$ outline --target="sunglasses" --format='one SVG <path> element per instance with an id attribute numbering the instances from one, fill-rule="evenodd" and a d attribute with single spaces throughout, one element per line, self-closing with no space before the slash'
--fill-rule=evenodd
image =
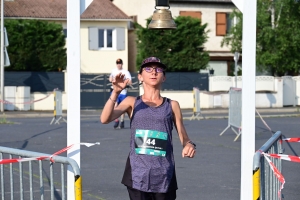
<path id="1" fill-rule="evenodd" d="M 165 70 L 163 68 L 159 67 L 145 67 L 142 69 L 148 73 L 151 73 L 155 68 L 155 72 L 158 73 L 163 73 Z"/>

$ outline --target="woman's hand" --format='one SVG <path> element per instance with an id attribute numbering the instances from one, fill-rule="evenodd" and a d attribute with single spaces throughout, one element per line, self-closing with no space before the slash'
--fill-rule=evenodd
<path id="1" fill-rule="evenodd" d="M 119 93 L 125 88 L 129 80 L 130 79 L 125 79 L 125 75 L 121 73 L 117 74 L 119 75 L 116 75 L 112 81 L 112 84 L 114 92 Z"/>
<path id="2" fill-rule="evenodd" d="M 182 155 L 183 159 L 185 157 L 192 158 L 194 157 L 196 153 L 196 149 L 195 148 L 192 144 L 188 143 L 184 146 L 184 147 L 182 151 Z"/>

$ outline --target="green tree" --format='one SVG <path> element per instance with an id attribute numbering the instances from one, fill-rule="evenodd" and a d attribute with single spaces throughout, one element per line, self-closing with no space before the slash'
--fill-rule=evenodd
<path id="1" fill-rule="evenodd" d="M 55 71 L 62 70 L 66 68 L 66 57 L 65 40 L 62 27 L 60 24 L 54 23 L 38 20 L 5 20 L 5 25 L 9 41 L 9 45 L 7 49 L 11 65 L 11 66 L 5 68 L 6 71 Z"/>
<path id="2" fill-rule="evenodd" d="M 259 70 L 270 70 L 272 74 L 280 76 L 284 75 L 285 73 L 294 74 L 298 74 L 300 67 L 300 19 L 300 2 L 293 0 L 275 0 L 271 1 L 267 0 L 257 0 L 257 35 L 256 62 Z M 238 21 L 237 25 L 230 30 L 229 34 L 224 37 L 221 46 L 225 45 L 230 46 L 232 52 L 238 51 L 242 52 L 242 14 L 235 10 L 231 13 L 231 18 L 237 17 Z"/>
<path id="3" fill-rule="evenodd" d="M 178 28 L 174 30 L 150 30 L 141 26 L 136 23 L 137 45 L 138 50 L 137 61 L 137 66 L 139 66 L 144 58 L 151 56 L 155 56 L 160 58 L 168 67 L 167 71 L 188 72 L 197 72 L 201 69 L 205 69 L 209 60 L 209 56 L 207 52 L 203 51 L 203 46 L 207 39 L 208 38 L 206 28 L 207 24 L 201 25 L 201 21 L 195 18 L 179 16 L 174 20 Z M 150 19 L 147 19 L 147 27 L 150 22 Z"/>

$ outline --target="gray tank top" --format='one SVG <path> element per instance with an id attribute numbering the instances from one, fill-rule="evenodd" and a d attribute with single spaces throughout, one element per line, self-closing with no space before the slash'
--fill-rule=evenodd
<path id="1" fill-rule="evenodd" d="M 161 105 L 157 107 L 151 107 L 147 105 L 142 101 L 141 97 L 137 97 L 135 103 L 133 113 L 131 120 L 131 140 L 130 144 L 131 150 L 129 155 L 132 175 L 132 187 L 139 190 L 146 192 L 164 193 L 167 192 L 169 186 L 175 169 L 175 165 L 173 153 L 172 135 L 173 123 L 173 117 L 170 99 L 165 98 Z"/>

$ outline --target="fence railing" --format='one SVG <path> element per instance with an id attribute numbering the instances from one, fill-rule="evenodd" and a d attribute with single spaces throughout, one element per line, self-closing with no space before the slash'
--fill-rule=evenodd
<path id="1" fill-rule="evenodd" d="M 281 199 L 277 192 L 280 190 L 280 182 L 275 176 L 269 164 L 265 158 L 261 153 L 276 154 L 282 154 L 283 149 L 281 139 L 282 141 L 282 135 L 281 131 L 277 131 L 255 154 L 253 160 L 253 199 L 268 200 L 277 200 Z M 282 166 L 281 159 L 270 158 L 271 161 L 280 172 L 282 171 Z"/>
<path id="2" fill-rule="evenodd" d="M 81 200 L 82 195 L 80 170 L 78 165 L 74 159 L 58 156 L 53 156 L 51 163 L 49 159 L 51 155 L 5 147 L 0 147 L 0 160 L 5 159 L 20 159 L 17 163 L 4 164 L 0 165 L 1 187 L 0 191 L 2 200 L 12 199 L 10 200 L 19 199 L 21 200 L 26 199 L 34 200 L 33 199 L 50 199 L 52 200 L 57 199 L 66 200 L 66 173 L 67 165 L 71 165 L 74 175 L 75 200 Z M 41 160 L 26 161 L 26 158 L 33 158 L 35 157 L 49 157 Z"/>

